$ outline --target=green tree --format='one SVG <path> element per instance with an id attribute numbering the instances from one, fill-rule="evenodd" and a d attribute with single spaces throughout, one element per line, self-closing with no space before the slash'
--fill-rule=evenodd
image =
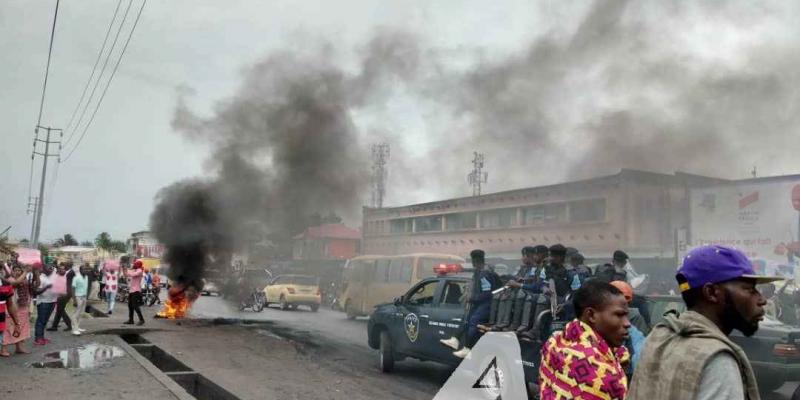
<path id="1" fill-rule="evenodd" d="M 127 251 L 127 247 L 124 241 L 118 241 L 114 240 L 116 241 L 111 241 L 109 250 L 121 253 L 125 253 Z"/>
<path id="2" fill-rule="evenodd" d="M 110 235 L 106 232 L 102 232 L 95 238 L 94 242 L 97 247 L 104 250 L 108 250 L 108 251 L 112 250 L 112 240 Z"/>
<path id="3" fill-rule="evenodd" d="M 95 244 L 93 242 L 89 241 L 82 241 L 80 244 L 80 246 L 87 247 L 93 247 Z"/>
<path id="4" fill-rule="evenodd" d="M 38 246 L 38 248 L 40 252 L 42 257 L 44 257 L 48 255 L 49 253 L 49 248 L 45 245 L 41 243 L 39 243 Z"/>
<path id="5" fill-rule="evenodd" d="M 78 241 L 74 238 L 74 236 L 68 233 L 62 237 L 56 240 L 53 244 L 55 247 L 74 246 L 78 245 Z"/>

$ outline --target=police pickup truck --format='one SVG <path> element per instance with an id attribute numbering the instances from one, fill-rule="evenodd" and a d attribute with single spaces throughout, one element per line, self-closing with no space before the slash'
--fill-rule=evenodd
<path id="1" fill-rule="evenodd" d="M 462 360 L 454 356 L 452 349 L 440 343 L 441 339 L 456 337 L 463 341 L 466 319 L 466 302 L 470 289 L 472 274 L 463 272 L 459 265 L 448 265 L 434 268 L 437 276 L 423 279 L 392 303 L 377 305 L 368 322 L 368 343 L 371 348 L 379 350 L 380 358 L 380 367 L 383 372 L 392 372 L 394 363 L 408 357 L 426 361 L 432 361 L 456 367 Z M 537 373 L 539 349 L 537 345 L 526 342 L 521 342 L 521 354 L 526 380 L 530 383 Z"/>

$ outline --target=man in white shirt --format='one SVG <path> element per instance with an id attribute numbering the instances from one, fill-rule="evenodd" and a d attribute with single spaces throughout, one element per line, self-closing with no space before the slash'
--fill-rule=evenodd
<path id="1" fill-rule="evenodd" d="M 39 285 L 35 290 L 36 298 L 37 316 L 35 324 L 35 336 L 34 345 L 46 345 L 49 341 L 44 337 L 45 331 L 45 327 L 55 307 L 58 297 L 58 295 L 52 291 L 52 287 L 53 269 L 51 265 L 45 264 L 40 274 L 37 270 Z"/>

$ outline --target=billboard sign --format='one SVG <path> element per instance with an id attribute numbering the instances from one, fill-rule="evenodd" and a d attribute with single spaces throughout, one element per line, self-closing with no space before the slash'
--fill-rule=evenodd
<path id="1" fill-rule="evenodd" d="M 753 181 L 702 188 L 690 189 L 690 212 L 691 224 L 689 248 L 710 244 L 720 244 L 732 246 L 740 249 L 756 262 L 756 266 L 762 273 L 794 275 L 794 267 L 800 260 L 800 175 L 783 179 L 766 179 L 761 182 Z"/>

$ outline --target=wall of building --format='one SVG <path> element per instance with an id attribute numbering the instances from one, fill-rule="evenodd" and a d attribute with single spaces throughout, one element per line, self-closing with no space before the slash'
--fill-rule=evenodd
<path id="1" fill-rule="evenodd" d="M 614 250 L 623 249 L 633 257 L 667 259 L 675 256 L 674 230 L 679 226 L 685 226 L 688 219 L 686 203 L 686 179 L 677 176 L 631 171 L 624 171 L 617 175 L 577 182 L 392 208 L 377 209 L 365 208 L 362 230 L 364 234 L 363 253 L 388 255 L 418 252 L 436 252 L 465 256 L 471 249 L 480 248 L 497 257 L 517 259 L 522 246 L 540 244 L 551 245 L 557 243 L 578 248 L 587 258 L 608 259 Z"/>

